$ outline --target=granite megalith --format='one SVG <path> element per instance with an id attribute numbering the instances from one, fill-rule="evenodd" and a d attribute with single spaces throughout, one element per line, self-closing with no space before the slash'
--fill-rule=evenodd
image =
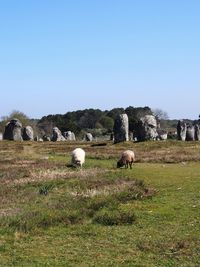
<path id="1" fill-rule="evenodd" d="M 28 141 L 33 141 L 34 139 L 34 135 L 33 128 L 31 126 L 27 126 L 23 128 L 23 135 L 22 133 L 23 140 Z"/>
<path id="2" fill-rule="evenodd" d="M 57 128 L 59 127 L 54 127 L 52 131 L 52 136 L 51 140 L 54 141 L 65 141 L 66 140 L 59 129 Z"/>
<path id="3" fill-rule="evenodd" d="M 136 130 L 137 140 L 140 141 L 152 140 L 156 140 L 158 136 L 157 127 L 157 121 L 155 117 L 156 116 L 150 115 L 146 115 L 140 119 L 137 124 Z"/>
<path id="4" fill-rule="evenodd" d="M 115 120 L 113 129 L 114 135 L 114 143 L 124 142 L 125 141 L 129 141 L 129 122 L 127 114 L 124 113 L 117 116 Z"/>
<path id="5" fill-rule="evenodd" d="M 69 131 L 65 131 L 67 132 L 64 132 L 64 136 L 67 141 L 75 141 L 76 139 L 74 132 Z"/>
<path id="6" fill-rule="evenodd" d="M 85 140 L 89 142 L 93 141 L 93 137 L 91 133 L 86 133 L 85 136 Z"/>
<path id="7" fill-rule="evenodd" d="M 187 127 L 186 123 L 182 120 L 179 120 L 177 126 L 177 136 L 178 140 L 185 141 L 186 139 L 186 135 Z"/>
<path id="8" fill-rule="evenodd" d="M 195 127 L 192 125 L 188 125 L 186 129 L 186 141 L 194 141 L 195 139 Z"/>
<path id="9" fill-rule="evenodd" d="M 19 120 L 14 118 L 15 119 L 11 119 L 10 122 L 7 123 L 5 127 L 5 130 L 3 135 L 3 139 L 7 140 L 22 141 L 23 141 L 22 134 L 22 124 Z"/>
<path id="10" fill-rule="evenodd" d="M 200 128 L 198 124 L 195 124 L 194 129 L 195 127 L 195 140 L 199 141 L 200 139 Z"/>

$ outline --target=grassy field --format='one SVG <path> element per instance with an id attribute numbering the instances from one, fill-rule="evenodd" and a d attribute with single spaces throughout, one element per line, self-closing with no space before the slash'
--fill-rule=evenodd
<path id="1" fill-rule="evenodd" d="M 33 142 L 13 142 L 1 141 L 0 147 L 0 266 L 125 266 L 148 267 L 200 267 L 200 142 L 162 141 L 137 143 L 128 142 L 114 145 L 110 142 L 103 143 Z M 136 162 L 132 169 L 116 169 L 116 164 L 121 152 L 126 149 L 134 149 L 136 156 Z M 70 153 L 76 147 L 82 147 L 86 152 L 86 162 L 82 170 L 70 167 Z"/>

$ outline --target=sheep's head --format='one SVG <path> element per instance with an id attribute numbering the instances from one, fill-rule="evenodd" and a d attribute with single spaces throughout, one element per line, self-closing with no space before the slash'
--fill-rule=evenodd
<path id="1" fill-rule="evenodd" d="M 77 166 L 81 167 L 81 161 L 79 160 L 77 160 L 76 163 Z"/>
<path id="2" fill-rule="evenodd" d="M 117 168 L 123 167 L 124 165 L 122 161 L 120 159 L 117 163 Z"/>

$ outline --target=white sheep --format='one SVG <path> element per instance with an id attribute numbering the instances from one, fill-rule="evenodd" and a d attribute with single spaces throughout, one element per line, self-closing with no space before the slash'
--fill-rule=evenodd
<path id="1" fill-rule="evenodd" d="M 134 152 L 130 150 L 127 150 L 123 152 L 121 156 L 121 157 L 117 163 L 117 168 L 123 167 L 125 164 L 125 168 L 128 168 L 128 164 L 130 167 L 130 169 L 132 169 L 132 165 L 135 160 L 135 156 Z"/>
<path id="2" fill-rule="evenodd" d="M 82 167 L 82 165 L 85 161 L 85 152 L 84 150 L 80 148 L 77 148 L 73 150 L 72 153 L 72 165 L 73 165 L 77 166 Z"/>

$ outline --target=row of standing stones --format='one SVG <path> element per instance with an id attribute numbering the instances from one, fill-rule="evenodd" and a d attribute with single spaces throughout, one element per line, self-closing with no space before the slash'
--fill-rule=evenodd
<path id="1" fill-rule="evenodd" d="M 113 129 L 113 133 L 111 136 L 111 140 L 116 143 L 132 140 L 138 141 L 153 140 L 166 140 L 168 136 L 166 131 L 159 129 L 157 121 L 154 115 L 146 115 L 139 120 L 137 124 L 136 128 L 132 136 L 130 138 L 129 127 L 129 120 L 127 114 L 119 114 L 115 120 Z M 55 141 L 75 141 L 76 139 L 75 134 L 70 131 L 65 132 L 62 134 L 58 127 L 53 127 L 51 137 L 46 135 L 43 136 L 43 138 L 34 137 L 34 133 L 31 126 L 22 127 L 22 123 L 17 119 L 13 119 L 6 124 L 4 134 L 0 134 L 0 140 L 6 139 L 4 140 L 25 141 Z M 177 125 L 177 140 L 188 141 L 200 140 L 200 130 L 199 125 L 187 125 L 184 121 L 180 120 Z M 84 140 L 87 141 L 93 141 L 93 137 L 91 133 L 86 133 Z"/>
<path id="2" fill-rule="evenodd" d="M 158 132 L 158 127 L 156 118 L 152 115 L 146 115 L 139 120 L 136 128 L 131 139 L 138 141 L 153 140 L 166 140 L 167 138 L 167 133 L 163 131 Z M 117 143 L 125 141 L 129 141 L 129 122 L 127 114 L 122 114 L 117 117 L 115 121 L 113 130 L 114 134 L 113 139 L 114 143 Z"/>
<path id="3" fill-rule="evenodd" d="M 168 137 L 168 133 L 164 130 L 160 129 L 155 116 L 151 115 L 147 115 L 143 117 L 138 121 L 134 134 L 133 139 L 134 140 L 138 141 L 155 140 L 166 140 Z M 179 120 L 177 125 L 176 134 L 175 134 L 177 139 L 183 141 L 199 141 L 200 139 L 200 127 L 197 123 L 193 125 L 187 123 L 183 120 Z M 116 143 L 129 140 L 129 133 L 128 124 L 129 126 L 128 118 L 127 114 L 120 114 L 115 121 L 114 128 L 114 134 L 113 139 L 115 143 Z"/>
<path id="4" fill-rule="evenodd" d="M 32 127 L 28 126 L 22 127 L 22 123 L 17 119 L 12 119 L 11 121 L 6 124 L 4 134 L 0 134 L 0 140 L 4 140 L 23 141 L 64 141 L 68 140 L 71 141 L 75 141 L 76 139 L 75 135 L 73 132 L 69 131 L 65 132 L 62 134 L 58 127 L 54 127 L 52 130 L 52 133 L 51 137 L 46 135 L 45 135 L 41 138 L 37 137 L 39 136 L 34 137 L 34 132 Z M 93 137 L 91 133 L 86 133 L 84 139 L 87 141 L 92 141 Z"/>
<path id="5" fill-rule="evenodd" d="M 182 120 L 180 120 L 177 125 L 177 134 L 178 140 L 187 141 L 199 141 L 200 139 L 200 128 L 199 124 L 189 125 L 185 122 Z"/>

